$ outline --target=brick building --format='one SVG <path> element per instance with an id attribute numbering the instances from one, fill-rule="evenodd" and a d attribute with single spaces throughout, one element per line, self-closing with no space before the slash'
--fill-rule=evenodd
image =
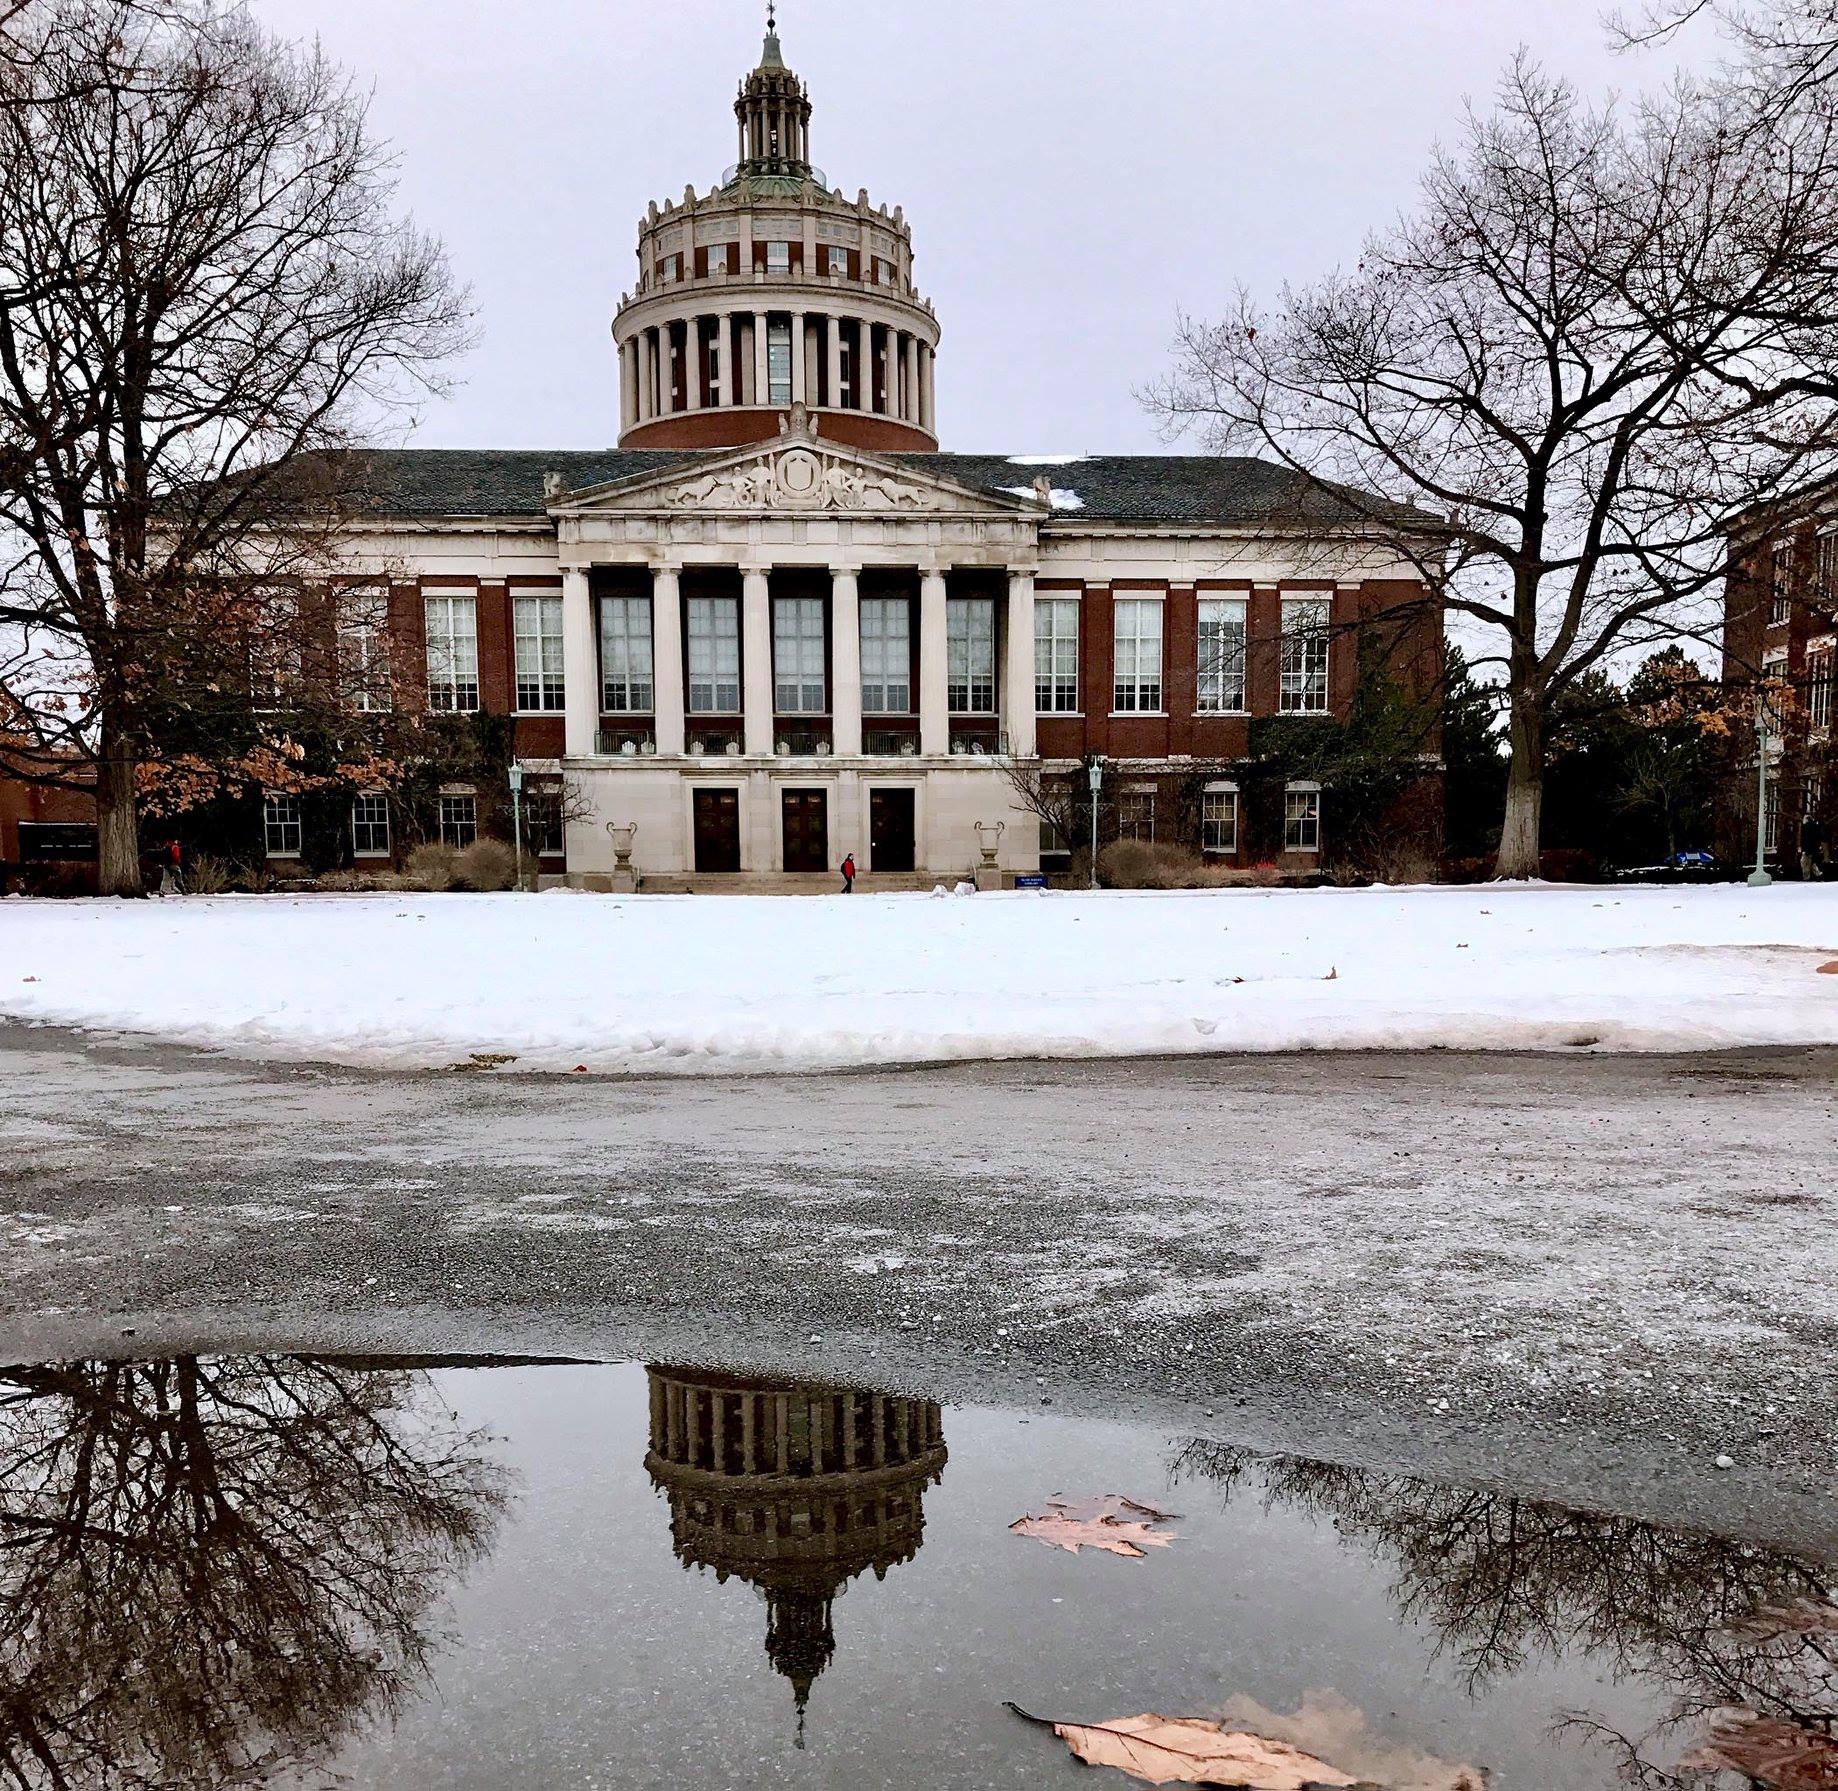
<path id="1" fill-rule="evenodd" d="M 1765 692 L 1764 729 L 1736 754 L 1720 820 L 1720 854 L 1737 863 L 1754 856 L 1758 802 L 1761 798 L 1765 857 L 1777 874 L 1800 875 L 1805 844 L 1829 864 L 1834 823 L 1838 821 L 1838 766 L 1834 766 L 1834 711 L 1838 706 L 1838 488 L 1827 485 L 1755 517 L 1732 539 L 1725 588 L 1723 678 L 1734 689 L 1752 689 L 1759 679 Z M 1758 740 L 1767 762 L 1764 797 L 1757 755 Z"/>

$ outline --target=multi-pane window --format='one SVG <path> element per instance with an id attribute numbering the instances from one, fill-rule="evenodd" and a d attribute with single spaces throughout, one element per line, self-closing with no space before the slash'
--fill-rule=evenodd
<path id="1" fill-rule="evenodd" d="M 1834 708 L 1835 682 L 1838 678 L 1838 652 L 1830 642 L 1808 651 L 1806 663 L 1808 694 L 1807 706 L 1809 723 L 1815 729 L 1830 729 Z"/>
<path id="2" fill-rule="evenodd" d="M 365 793 L 356 797 L 352 805 L 351 824 L 353 853 L 357 856 L 387 856 L 390 851 L 390 830 L 388 798 L 380 793 Z"/>
<path id="3" fill-rule="evenodd" d="M 1039 598 L 1035 605 L 1035 658 L 1036 708 L 1039 713 L 1077 713 L 1078 705 L 1079 600 L 1075 598 Z"/>
<path id="4" fill-rule="evenodd" d="M 996 709 L 995 645 L 995 601 L 989 598 L 959 598 L 947 602 L 947 704 L 949 712 L 961 714 L 990 714 Z"/>
<path id="5" fill-rule="evenodd" d="M 296 796 L 271 793 L 265 796 L 263 820 L 266 855 L 270 857 L 298 857 L 302 850 L 302 821 L 299 800 Z"/>
<path id="6" fill-rule="evenodd" d="M 1838 530 L 1833 530 L 1821 535 L 1818 540 L 1816 574 L 1817 600 L 1828 615 L 1838 600 Z"/>
<path id="7" fill-rule="evenodd" d="M 1158 599 L 1119 598 L 1114 605 L 1114 675 L 1113 710 L 1119 713 L 1158 712 L 1162 707 L 1162 602 Z"/>
<path id="8" fill-rule="evenodd" d="M 1284 597 L 1282 604 L 1281 672 L 1279 707 L 1285 713 L 1327 713 L 1330 639 L 1330 599 L 1323 597 Z"/>
<path id="9" fill-rule="evenodd" d="M 1198 603 L 1197 707 L 1200 712 L 1225 713 L 1245 710 L 1245 635 L 1246 605 L 1243 599 L 1201 598 Z"/>
<path id="10" fill-rule="evenodd" d="M 471 793 L 442 793 L 438 799 L 438 828 L 440 843 L 459 848 L 470 846 L 477 839 L 477 813 L 476 796 Z"/>
<path id="11" fill-rule="evenodd" d="M 911 605 L 905 598 L 864 598 L 860 604 L 862 707 L 867 714 L 908 714 L 911 710 Z"/>
<path id="12" fill-rule="evenodd" d="M 428 593 L 425 598 L 429 707 L 437 712 L 472 712 L 479 707 L 478 656 L 477 652 L 475 598 L 469 594 Z"/>
<path id="13" fill-rule="evenodd" d="M 792 332 L 789 320 L 775 319 L 768 322 L 767 343 L 768 402 L 772 404 L 789 404 L 792 398 Z"/>
<path id="14" fill-rule="evenodd" d="M 1118 797 L 1118 838 L 1153 842 L 1155 835 L 1155 790 L 1153 785 L 1127 786 Z"/>
<path id="15" fill-rule="evenodd" d="M 778 273 L 789 273 L 791 264 L 789 240 L 769 240 L 766 245 L 766 267 L 769 272 Z"/>
<path id="16" fill-rule="evenodd" d="M 1201 807 L 1201 845 L 1203 852 L 1232 853 L 1237 850 L 1238 819 L 1238 794 L 1235 784 L 1209 784 L 1202 792 Z"/>
<path id="17" fill-rule="evenodd" d="M 563 852 L 563 818 L 560 792 L 552 786 L 526 786 L 522 803 L 522 817 L 525 844 L 528 850 L 540 856 L 560 856 Z"/>
<path id="18" fill-rule="evenodd" d="M 338 664 L 346 698 L 359 713 L 384 713 L 394 707 L 387 629 L 387 602 L 383 591 L 359 588 L 341 593 L 338 606 Z"/>
<path id="19" fill-rule="evenodd" d="M 820 597 L 777 598 L 773 604 L 775 695 L 775 711 L 784 714 L 822 714 L 826 709 L 824 602 Z"/>
<path id="20" fill-rule="evenodd" d="M 251 705 L 258 711 L 279 710 L 289 704 L 301 671 L 299 602 L 291 591 L 270 591 L 257 594 L 251 625 L 250 641 Z"/>
<path id="21" fill-rule="evenodd" d="M 1770 594 L 1769 625 L 1785 623 L 1790 617 L 1797 555 L 1795 542 L 1789 537 L 1774 542 L 1772 553 Z"/>
<path id="22" fill-rule="evenodd" d="M 682 258 L 680 254 L 673 253 L 660 258 L 659 273 L 661 281 L 665 283 L 674 283 L 681 279 Z"/>
<path id="23" fill-rule="evenodd" d="M 692 597 L 687 603 L 688 706 L 691 712 L 702 714 L 734 714 L 740 711 L 740 648 L 738 603 L 734 598 Z"/>
<path id="24" fill-rule="evenodd" d="M 1320 791 L 1318 787 L 1305 785 L 1287 786 L 1285 798 L 1285 848 L 1290 851 L 1315 852 L 1320 849 Z"/>
<path id="25" fill-rule="evenodd" d="M 518 594 L 513 603 L 516 707 L 524 711 L 556 711 L 564 708 L 562 599 L 559 594 Z"/>
<path id="26" fill-rule="evenodd" d="M 730 272 L 733 247 L 725 242 L 709 245 L 706 252 L 709 275 L 722 275 Z"/>
<path id="27" fill-rule="evenodd" d="M 1780 814 L 1780 790 L 1778 777 L 1769 777 L 1764 784 L 1764 853 L 1769 856 L 1777 852 Z"/>
<path id="28" fill-rule="evenodd" d="M 827 270 L 830 275 L 847 277 L 849 270 L 849 251 L 843 247 L 832 245 L 827 247 L 826 254 Z"/>
<path id="29" fill-rule="evenodd" d="M 602 711 L 612 713 L 647 713 L 653 706 L 652 599 L 641 595 L 607 595 L 600 600 L 599 611 Z"/>

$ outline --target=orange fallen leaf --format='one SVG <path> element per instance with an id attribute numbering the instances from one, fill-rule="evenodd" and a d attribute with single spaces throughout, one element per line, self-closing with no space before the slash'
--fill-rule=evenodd
<path id="1" fill-rule="evenodd" d="M 1684 1760 L 1683 1765 L 1735 1771 L 1771 1791 L 1831 1791 L 1838 1786 L 1838 1740 L 1788 1721 L 1747 1711 L 1731 1712 L 1712 1732 L 1707 1742 Z"/>
<path id="2" fill-rule="evenodd" d="M 1087 1547 L 1131 1559 L 1142 1559 L 1147 1546 L 1164 1547 L 1178 1534 L 1155 1527 L 1172 1521 L 1173 1515 L 1115 1494 L 1083 1501 L 1051 1500 L 1043 1513 L 1025 1515 L 1008 1526 L 1011 1532 L 1075 1554 Z"/>
<path id="3" fill-rule="evenodd" d="M 1049 1721 L 1031 1715 L 1010 1702 L 1006 1708 L 1030 1723 L 1051 1728 L 1085 1764 L 1114 1767 L 1144 1782 L 1159 1785 L 1179 1783 L 1238 1787 L 1245 1791 L 1311 1791 L 1355 1786 L 1356 1780 L 1327 1763 L 1287 1743 L 1267 1739 L 1246 1731 L 1229 1731 L 1209 1719 L 1178 1719 L 1150 1713 L 1094 1724 Z"/>

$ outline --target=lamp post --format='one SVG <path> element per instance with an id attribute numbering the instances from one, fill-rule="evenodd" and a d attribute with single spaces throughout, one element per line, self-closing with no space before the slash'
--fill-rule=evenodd
<path id="1" fill-rule="evenodd" d="M 1752 887 L 1766 887 L 1774 881 L 1766 868 L 1768 707 L 1765 695 L 1758 684 L 1756 695 L 1756 721 L 1758 766 L 1756 842 L 1755 867 L 1746 882 Z"/>
<path id="2" fill-rule="evenodd" d="M 521 793 L 523 782 L 523 769 L 520 763 L 513 761 L 509 768 L 509 785 L 511 793 L 513 812 L 513 832 L 517 889 L 522 892 L 523 884 L 521 829 Z"/>
<path id="3" fill-rule="evenodd" d="M 1088 768 L 1090 796 L 1090 888 L 1095 892 L 1098 887 L 1098 817 L 1099 795 L 1103 774 L 1101 759 L 1094 756 Z"/>

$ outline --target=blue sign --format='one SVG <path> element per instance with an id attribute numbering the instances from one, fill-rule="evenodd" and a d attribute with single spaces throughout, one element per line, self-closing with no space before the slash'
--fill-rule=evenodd
<path id="1" fill-rule="evenodd" d="M 1048 886 L 1048 877 L 1044 874 L 1018 874 L 1015 878 L 1015 888 L 1019 890 L 1045 890 Z"/>

